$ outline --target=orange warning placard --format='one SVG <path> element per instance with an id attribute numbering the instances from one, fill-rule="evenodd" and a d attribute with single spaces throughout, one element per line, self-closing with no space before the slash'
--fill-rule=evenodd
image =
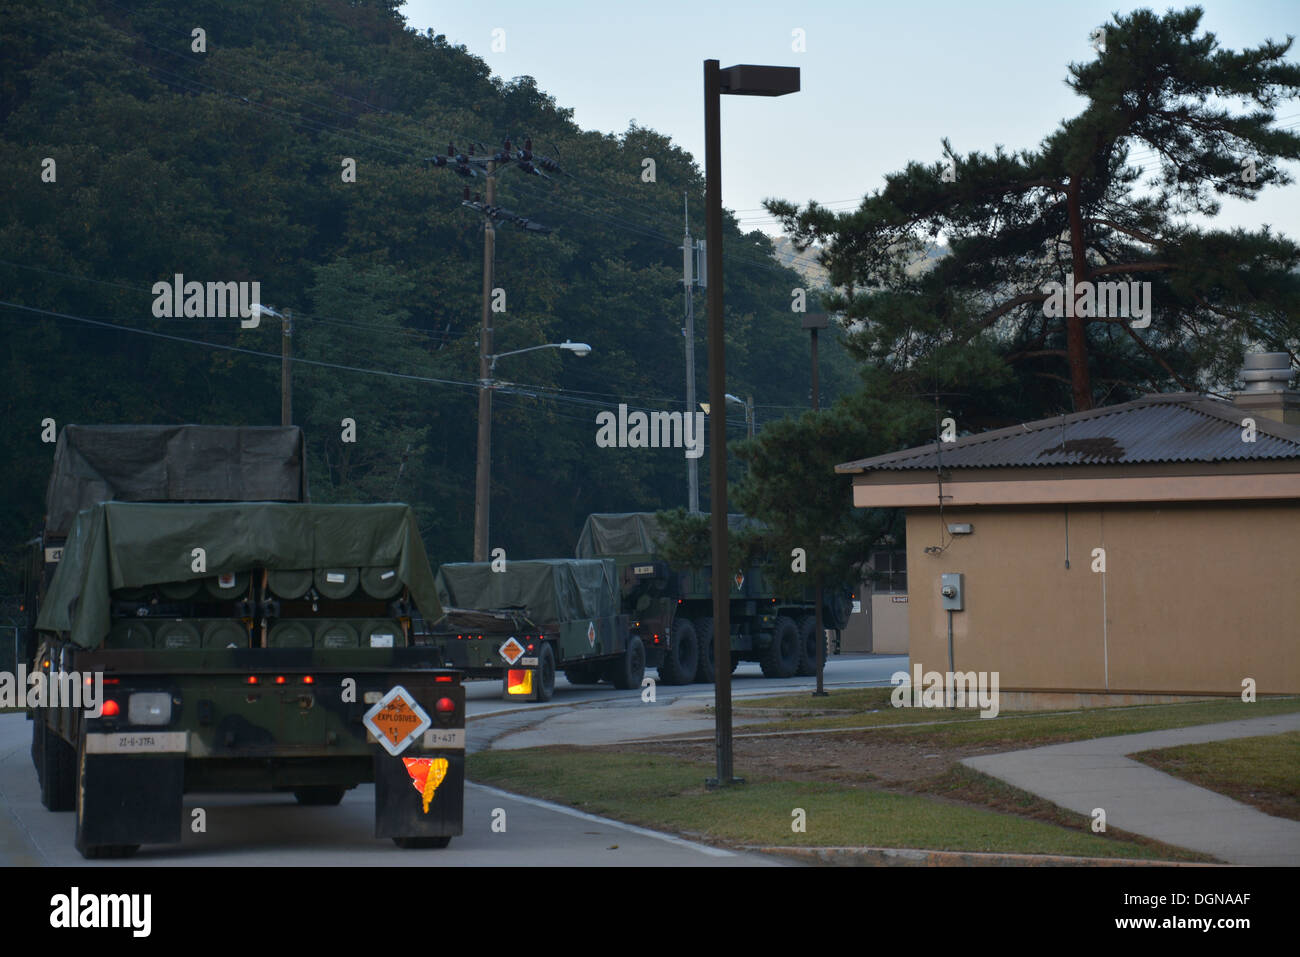
<path id="1" fill-rule="evenodd" d="M 397 686 L 389 692 L 367 712 L 363 720 L 366 726 L 390 755 L 396 756 L 406 749 L 410 743 L 430 727 L 432 722 L 428 715 L 404 688 Z"/>

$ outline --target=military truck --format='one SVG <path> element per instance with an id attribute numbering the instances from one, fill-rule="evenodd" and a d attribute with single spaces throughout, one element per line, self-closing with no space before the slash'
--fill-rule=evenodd
<path id="1" fill-rule="evenodd" d="M 503 698 L 548 701 L 553 696 L 557 669 L 563 670 L 570 683 L 581 684 L 608 680 L 621 690 L 641 686 L 646 657 L 642 640 L 630 632 L 628 616 L 619 612 L 620 597 L 613 560 L 553 559 L 494 563 L 453 563 L 440 566 L 435 580 L 444 613 L 419 640 L 436 649 L 443 665 L 463 671 L 468 677 L 501 680 Z"/>
<path id="2" fill-rule="evenodd" d="M 291 792 L 300 805 L 335 805 L 360 782 L 375 784 L 375 834 L 405 847 L 442 847 L 462 831 L 465 703 L 460 674 L 442 667 L 411 641 L 410 620 L 417 610 L 438 614 L 437 592 L 413 513 L 406 505 L 311 505 L 306 500 L 300 431 L 201 427 L 67 427 L 57 441 L 45 532 L 33 544 L 33 571 L 47 558 L 54 573 L 34 577 L 30 670 L 42 695 L 28 695 L 41 800 L 50 811 L 75 810 L 75 846 L 87 858 L 127 856 L 144 844 L 180 842 L 186 824 L 182 797 L 186 792 L 236 790 Z M 219 501 L 252 493 L 281 501 Z"/>
<path id="3" fill-rule="evenodd" d="M 647 664 L 656 666 L 662 683 L 712 682 L 716 674 L 711 569 L 706 567 L 684 569 L 671 567 L 658 556 L 664 533 L 654 513 L 592 513 L 585 522 L 576 547 L 577 557 L 612 559 L 616 565 L 623 611 L 630 615 L 632 633 L 640 637 L 646 649 Z M 741 661 L 758 661 L 765 676 L 773 678 L 815 674 L 818 641 L 812 588 L 797 596 L 780 595 L 767 585 L 760 566 L 734 571 L 730 592 L 731 659 L 726 665 L 734 672 Z M 851 606 L 845 589 L 824 589 L 823 626 L 838 630 L 846 626 Z M 738 530 L 749 521 L 742 515 L 728 515 L 729 529 Z"/>

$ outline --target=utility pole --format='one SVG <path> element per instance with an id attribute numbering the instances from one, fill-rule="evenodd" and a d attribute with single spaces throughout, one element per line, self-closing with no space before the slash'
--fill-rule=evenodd
<path id="1" fill-rule="evenodd" d="M 685 310 L 686 404 L 687 421 L 691 421 L 696 408 L 694 351 L 695 345 L 693 302 L 693 288 L 695 280 L 692 274 L 693 257 L 695 252 L 689 231 L 689 213 L 687 196 L 684 192 L 684 205 L 685 227 L 683 247 L 683 281 L 685 293 Z M 698 459 L 687 456 L 689 512 L 696 515 L 699 511 L 699 490 Z"/>
<path id="2" fill-rule="evenodd" d="M 282 357 L 281 380 L 281 426 L 292 426 L 292 396 L 291 355 L 292 319 L 291 312 L 286 311 L 282 321 Z"/>
<path id="3" fill-rule="evenodd" d="M 828 694 L 824 689 L 825 648 L 826 643 L 823 612 L 823 583 L 820 571 L 818 571 L 815 584 L 815 625 L 817 642 L 816 688 L 813 696 L 822 697 Z M 820 411 L 819 395 L 818 329 L 828 327 L 828 318 L 825 313 L 804 314 L 803 326 L 809 329 L 811 336 L 811 407 L 814 412 Z"/>
<path id="4" fill-rule="evenodd" d="M 492 353 L 491 305 L 495 236 L 494 222 L 490 216 L 484 216 L 483 290 L 480 341 L 480 388 L 478 405 L 475 522 L 473 557 L 474 562 L 485 562 L 488 554 L 490 487 L 492 392 L 490 360 Z M 486 202 L 489 207 L 495 204 L 495 162 L 488 162 L 487 169 Z"/>

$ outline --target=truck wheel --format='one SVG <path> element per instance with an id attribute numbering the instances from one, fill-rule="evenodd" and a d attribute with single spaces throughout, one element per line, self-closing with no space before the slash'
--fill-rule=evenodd
<path id="1" fill-rule="evenodd" d="M 77 750 L 77 756 L 75 768 L 75 801 L 76 819 L 75 846 L 84 859 L 96 859 L 129 858 L 139 850 L 139 844 L 88 845 L 85 840 L 84 829 L 84 800 L 85 752 L 84 743 Z"/>
<path id="2" fill-rule="evenodd" d="M 694 627 L 688 619 L 679 619 L 673 623 L 669 648 L 665 650 L 658 669 L 661 681 L 665 684 L 672 685 L 688 684 L 694 680 L 698 664 L 699 647 Z"/>
<path id="3" fill-rule="evenodd" d="M 446 848 L 451 840 L 451 836 L 441 836 L 439 837 L 393 837 L 392 839 L 397 847 L 404 849 L 441 849 Z"/>
<path id="4" fill-rule="evenodd" d="M 45 724 L 42 718 L 37 716 L 38 730 L 43 739 L 40 747 L 42 770 L 40 776 L 42 804 L 50 811 L 59 812 L 75 810 L 77 798 L 77 757 L 76 750 Z"/>
<path id="5" fill-rule="evenodd" d="M 715 679 L 715 656 L 713 618 L 709 617 L 695 619 L 694 623 L 699 651 L 695 681 L 702 683 L 713 683 Z"/>
<path id="6" fill-rule="evenodd" d="M 335 806 L 339 804 L 345 795 L 345 789 L 340 787 L 318 786 L 309 786 L 294 789 L 293 794 L 299 805 L 307 806 Z"/>
<path id="7" fill-rule="evenodd" d="M 785 616 L 780 616 L 776 620 L 771 642 L 760 660 L 760 665 L 764 676 L 768 678 L 786 678 L 794 675 L 800 660 L 800 642 L 798 628 L 793 620 Z"/>
<path id="8" fill-rule="evenodd" d="M 809 615 L 800 619 L 798 624 L 800 653 L 800 661 L 795 673 L 801 676 L 812 676 L 816 674 L 817 654 L 816 619 L 814 615 Z"/>
<path id="9" fill-rule="evenodd" d="M 644 645 L 638 636 L 629 636 L 628 644 L 623 654 L 611 667 L 610 678 L 615 687 L 621 690 L 639 688 L 643 680 L 645 669 L 645 656 Z"/>
<path id="10" fill-rule="evenodd" d="M 543 643 L 540 649 L 538 657 L 537 676 L 539 684 L 538 691 L 538 697 L 540 701 L 548 701 L 552 699 L 555 688 L 556 669 L 554 653 L 549 643 Z"/>
<path id="11" fill-rule="evenodd" d="M 589 665 L 574 665 L 564 671 L 564 675 L 569 682 L 576 685 L 589 684 L 595 684 L 599 682 L 600 678 L 600 674 Z"/>

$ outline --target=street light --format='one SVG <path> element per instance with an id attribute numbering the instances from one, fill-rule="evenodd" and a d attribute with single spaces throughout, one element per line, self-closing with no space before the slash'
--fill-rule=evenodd
<path id="1" fill-rule="evenodd" d="M 818 351 L 818 330 L 829 327 L 828 316 L 824 313 L 810 313 L 804 315 L 802 326 L 810 330 L 811 342 L 811 405 L 814 413 L 820 410 Z M 815 584 L 815 625 L 817 640 L 816 686 L 813 696 L 818 697 L 829 696 L 824 688 L 825 644 L 826 646 L 823 612 L 823 583 L 819 572 Z"/>
<path id="2" fill-rule="evenodd" d="M 292 324 L 291 313 L 283 314 L 271 307 L 256 302 L 249 309 L 251 314 L 250 318 L 266 316 L 282 320 L 281 415 L 281 426 L 288 426 L 292 424 L 291 383 L 290 363 Z"/>
<path id="3" fill-rule="evenodd" d="M 555 348 L 583 357 L 591 354 L 592 348 L 588 343 L 574 342 L 566 339 L 563 343 L 550 343 L 492 355 L 481 354 L 481 362 L 487 373 L 480 379 L 479 427 L 477 465 L 475 527 L 473 561 L 480 562 L 487 560 L 488 546 L 490 499 L 491 423 L 491 403 L 484 398 L 490 399 L 496 362 L 500 358 L 545 349 Z"/>
<path id="4" fill-rule="evenodd" d="M 753 411 L 753 401 L 752 396 L 745 400 L 727 392 L 725 399 L 745 409 L 747 432 L 749 439 L 755 438 L 755 423 Z"/>
<path id="5" fill-rule="evenodd" d="M 726 481 L 725 381 L 725 340 L 723 316 L 722 217 L 720 174 L 720 95 L 782 96 L 800 90 L 800 68 L 742 64 L 720 70 L 719 60 L 704 60 L 704 96 L 706 185 L 706 238 L 709 328 L 709 404 L 717 413 L 710 416 L 712 582 L 716 671 L 715 693 L 717 776 L 708 782 L 711 787 L 739 783 L 733 774 L 730 650 L 728 539 Z"/>

